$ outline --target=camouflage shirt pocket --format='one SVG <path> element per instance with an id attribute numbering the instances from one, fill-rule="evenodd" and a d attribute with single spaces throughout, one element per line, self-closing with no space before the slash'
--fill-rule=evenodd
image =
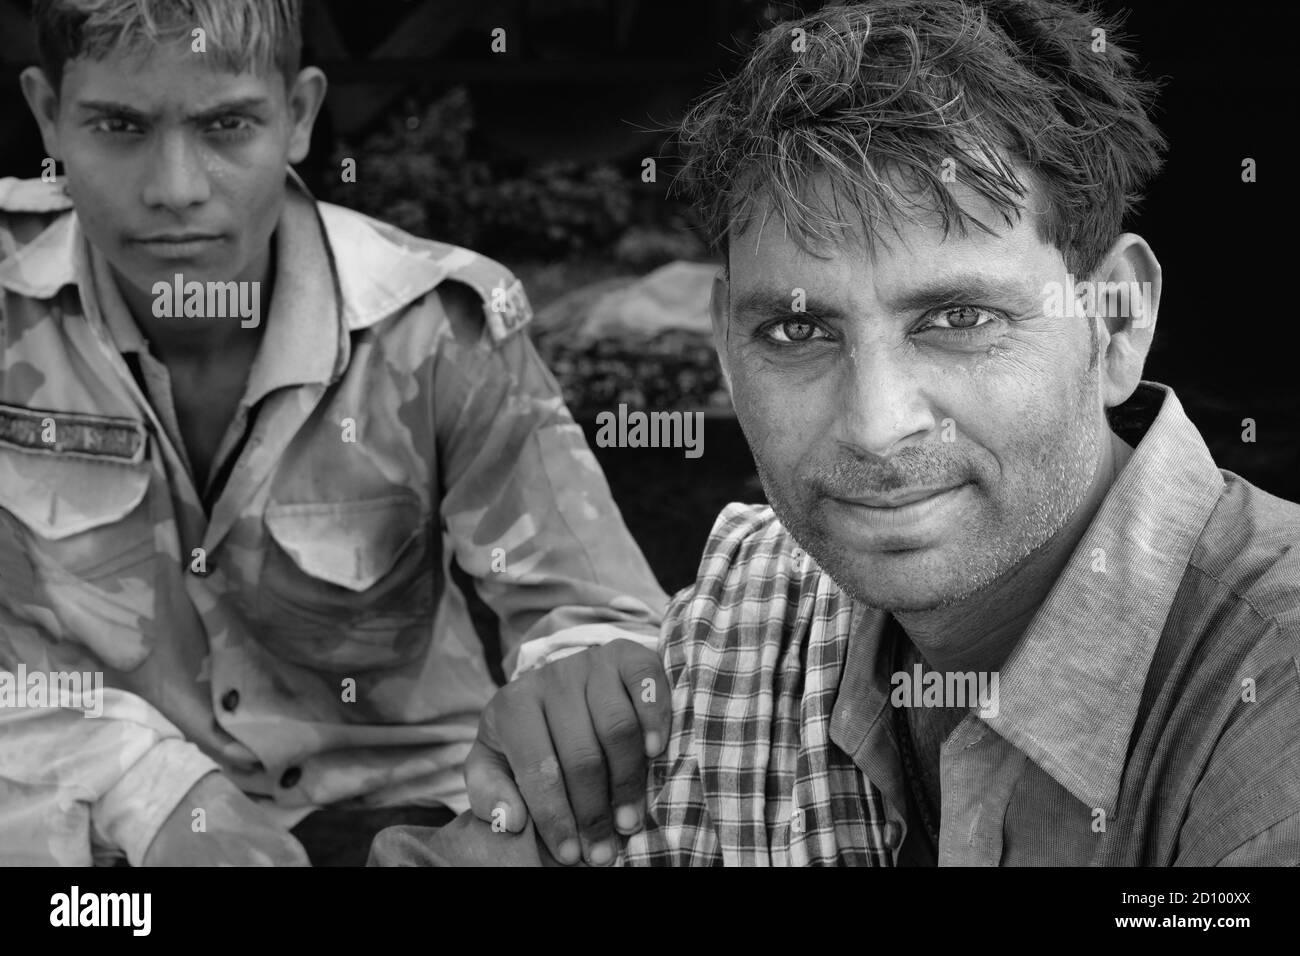
<path id="1" fill-rule="evenodd" d="M 278 654 L 296 662 L 322 670 L 396 666 L 413 658 L 429 641 L 440 566 L 430 547 L 431 531 L 415 494 L 397 494 L 367 500 L 268 504 L 264 519 L 269 539 L 259 587 L 257 620 L 261 639 Z"/>
<path id="2" fill-rule="evenodd" d="M 139 666 L 148 654 L 159 579 L 154 524 L 145 501 L 151 478 L 148 466 L 120 464 L 52 454 L 38 456 L 0 446 L 0 546 L 26 557 L 31 574 L 22 581 L 7 581 L 1 599 L 39 617 L 55 637 L 86 646 L 111 668 L 126 672 Z"/>

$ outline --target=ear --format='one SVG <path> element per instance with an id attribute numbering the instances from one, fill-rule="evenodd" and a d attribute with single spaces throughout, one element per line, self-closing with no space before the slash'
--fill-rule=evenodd
<path id="1" fill-rule="evenodd" d="M 323 103 L 327 88 L 327 81 L 324 73 L 316 67 L 307 67 L 300 71 L 289 93 L 288 106 L 292 125 L 289 144 L 288 159 L 290 164 L 300 163 L 308 155 L 314 124 Z"/>
<path id="2" fill-rule="evenodd" d="M 57 127 L 59 104 L 57 92 L 42 69 L 38 67 L 29 67 L 20 73 L 20 84 L 24 97 L 33 116 L 39 127 L 45 151 L 47 155 L 57 160 L 62 160 Z"/>
<path id="3" fill-rule="evenodd" d="M 1148 243 L 1138 235 L 1127 233 L 1117 239 L 1092 277 L 1098 291 L 1096 301 L 1100 314 L 1091 320 L 1100 324 L 1099 344 L 1102 399 L 1107 408 L 1120 405 L 1132 395 L 1141 380 L 1143 368 L 1154 337 L 1161 291 L 1162 269 Z"/>
<path id="4" fill-rule="evenodd" d="M 730 393 L 731 387 L 729 368 L 729 357 L 727 347 L 727 333 L 730 319 L 729 310 L 729 284 L 725 266 L 718 271 L 713 280 L 711 296 L 709 306 L 712 323 L 714 344 L 727 388 Z"/>

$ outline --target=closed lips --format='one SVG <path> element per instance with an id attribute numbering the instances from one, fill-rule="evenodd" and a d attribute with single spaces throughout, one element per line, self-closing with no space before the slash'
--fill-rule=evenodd
<path id="1" fill-rule="evenodd" d="M 849 503 L 874 508 L 896 508 L 932 497 L 945 492 L 951 491 L 960 486 L 941 487 L 913 489 L 880 496 L 873 495 L 840 499 Z"/>

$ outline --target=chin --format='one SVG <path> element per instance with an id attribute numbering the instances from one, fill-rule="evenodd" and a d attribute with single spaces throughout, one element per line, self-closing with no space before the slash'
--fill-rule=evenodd
<path id="1" fill-rule="evenodd" d="M 931 586 L 928 582 L 911 577 L 905 581 L 890 581 L 863 569 L 844 575 L 828 570 L 829 577 L 856 601 L 872 608 L 893 612 L 917 612 L 937 609 L 957 599 L 957 595 L 950 593 L 941 586 Z"/>
<path id="2" fill-rule="evenodd" d="M 953 563 L 936 554 L 933 549 L 862 554 L 834 544 L 828 548 L 824 545 L 805 548 L 837 585 L 855 600 L 870 607 L 887 611 L 914 612 L 933 610 L 958 601 L 978 586 L 978 582 L 957 581 Z"/>

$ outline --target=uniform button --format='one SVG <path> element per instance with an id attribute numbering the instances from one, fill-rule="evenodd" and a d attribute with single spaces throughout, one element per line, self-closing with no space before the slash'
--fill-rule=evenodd
<path id="1" fill-rule="evenodd" d="M 222 696 L 221 701 L 222 707 L 227 711 L 233 712 L 237 708 L 240 698 L 239 692 L 235 689 L 230 689 Z"/>
<path id="2" fill-rule="evenodd" d="M 281 787 L 288 789 L 294 787 L 299 781 L 301 777 L 301 768 L 294 766 L 287 769 L 282 775 L 280 782 Z"/>

